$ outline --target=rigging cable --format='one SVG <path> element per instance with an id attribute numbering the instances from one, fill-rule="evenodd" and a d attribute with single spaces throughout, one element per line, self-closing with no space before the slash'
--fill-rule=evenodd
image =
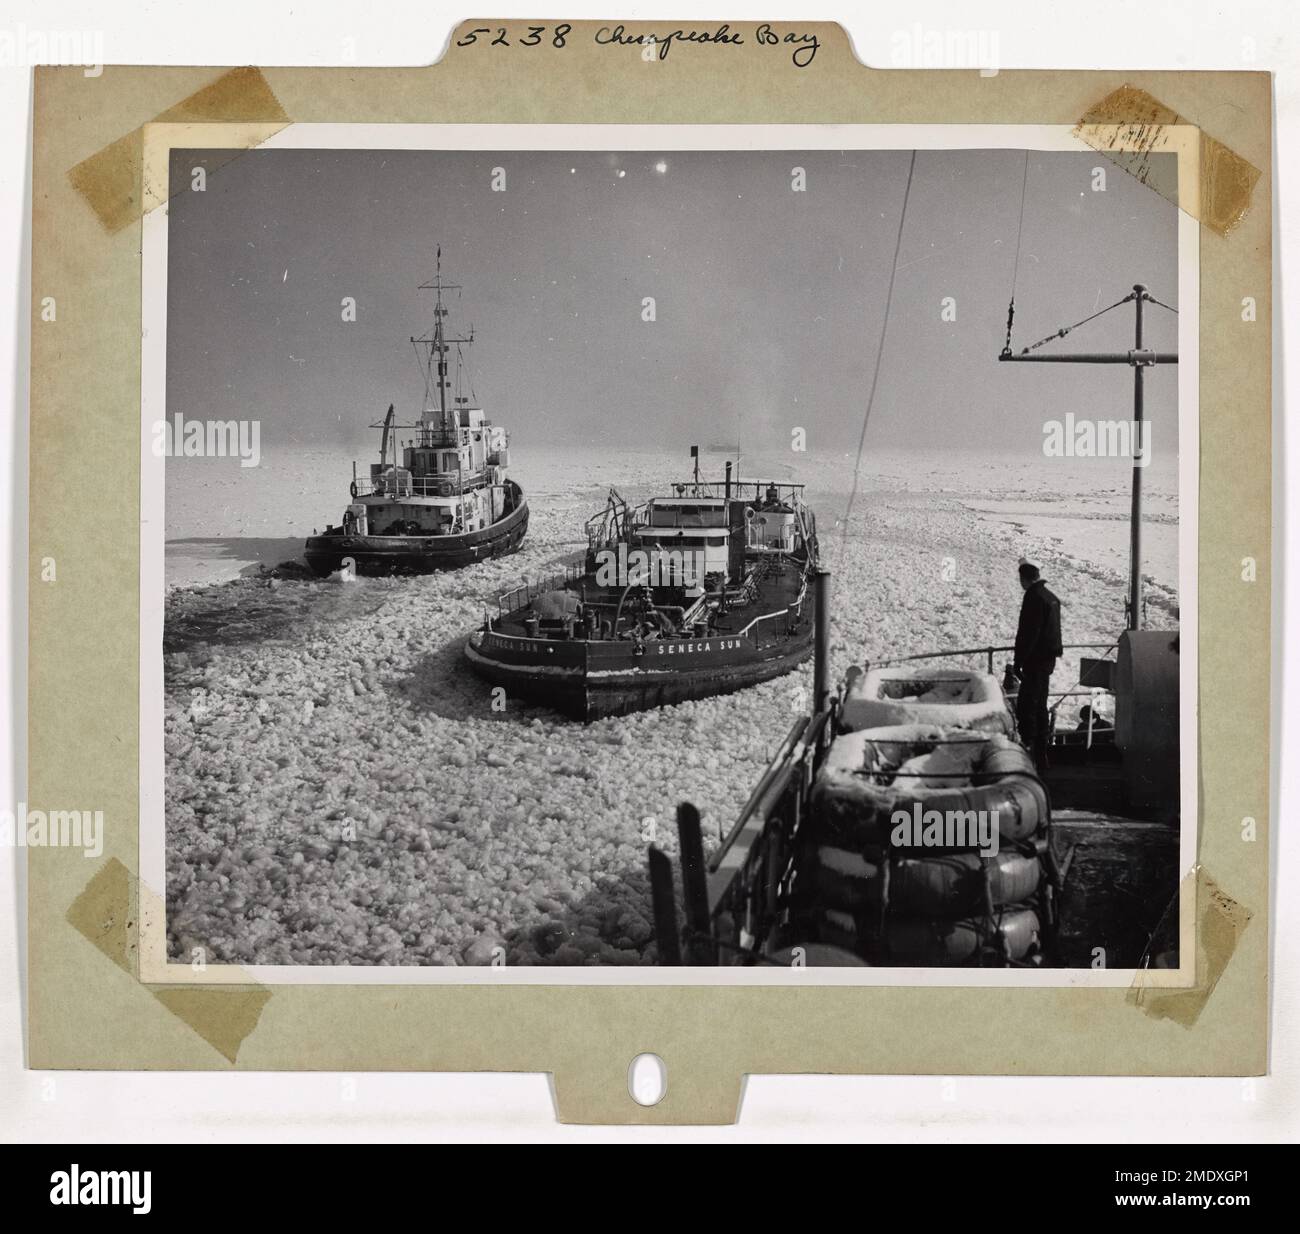
<path id="1" fill-rule="evenodd" d="M 840 552 L 841 560 L 847 543 L 849 522 L 859 484 L 861 464 L 867 430 L 875 395 L 886 338 L 909 197 L 912 184 L 916 160 L 916 151 L 912 150 L 901 210 L 883 317 L 870 387 L 859 440 L 852 487 L 844 515 L 843 525 L 844 529 Z"/>
<path id="2" fill-rule="evenodd" d="M 425 387 L 425 410 L 432 410 L 435 400 L 434 390 L 435 384 L 433 371 L 435 350 L 431 339 L 412 337 L 410 341 L 413 345 Z M 427 358 L 422 348 L 428 346 Z"/>
<path id="3" fill-rule="evenodd" d="M 1131 292 L 1120 300 L 1088 316 L 1070 326 L 1064 327 L 1048 335 L 1023 349 L 1020 354 L 1024 355 L 1056 339 L 1064 337 L 1074 330 L 1114 309 L 1134 300 L 1137 293 Z"/>
<path id="4" fill-rule="evenodd" d="M 1018 270 L 1021 252 L 1029 160 L 1029 151 L 1025 150 L 1016 249 L 1013 270 L 1013 275 L 1006 330 L 1006 338 L 1002 354 L 1010 354 L 1015 305 L 1015 295 L 1018 278 Z"/>
<path id="5" fill-rule="evenodd" d="M 470 406 L 477 406 L 477 396 L 472 373 L 464 360 L 462 345 L 459 341 L 456 345 L 457 365 L 457 394 L 460 395 L 462 376 L 469 393 Z M 470 342 L 473 338 L 473 325 L 470 329 Z"/>

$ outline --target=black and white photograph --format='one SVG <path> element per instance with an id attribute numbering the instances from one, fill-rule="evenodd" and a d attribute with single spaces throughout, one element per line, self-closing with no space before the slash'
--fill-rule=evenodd
<path id="1" fill-rule="evenodd" d="M 479 979 L 777 981 L 809 967 L 838 982 L 1048 984 L 1188 983 L 1187 911 L 1178 893 L 1195 851 L 1196 227 L 1172 201 L 1062 129 L 550 130 L 524 144 L 511 132 L 295 125 L 253 150 L 172 147 L 167 204 L 144 218 L 142 857 L 165 904 L 153 926 L 158 981 L 212 980 L 228 968 L 266 981 Z M 1151 159 L 1176 186 L 1178 154 Z"/>
<path id="2" fill-rule="evenodd" d="M 1295 248 L 1297 16 L 1277 0 L 1156 10 L 1104 0 L 1084 13 L 1007 0 L 696 13 L 670 4 L 477 14 L 438 3 L 151 5 L 22 0 L 0 27 L 0 81 L 11 138 L 8 262 L 11 522 L 0 799 L 0 913 L 7 921 L 0 1136 L 22 1148 L 11 1188 L 21 1207 L 185 1216 L 195 1167 L 240 1179 L 251 1145 L 274 1146 L 278 1173 L 335 1184 L 271 1188 L 268 1210 L 301 1222 L 374 1211 L 374 1159 L 390 1192 L 408 1157 L 461 1144 L 864 1144 L 896 1192 L 963 1216 L 994 1176 L 1042 1211 L 1267 1208 L 1287 1179 L 1271 1145 L 1296 1142 L 1297 905 L 1291 886 L 1300 659 L 1291 655 L 1300 503 L 1286 501 L 1300 442 L 1284 411 Z"/>

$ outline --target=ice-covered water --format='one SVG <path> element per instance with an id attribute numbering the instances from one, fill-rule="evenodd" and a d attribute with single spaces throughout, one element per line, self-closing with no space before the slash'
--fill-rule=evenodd
<path id="1" fill-rule="evenodd" d="M 265 455 L 258 469 L 223 460 L 168 461 L 166 684 L 168 927 L 175 956 L 202 945 L 214 962 L 410 964 L 484 963 L 499 944 L 511 963 L 644 963 L 653 958 L 645 861 L 646 835 L 675 851 L 674 805 L 694 800 L 711 838 L 730 824 L 778 741 L 808 702 L 811 668 L 736 694 L 584 726 L 515 702 L 501 713 L 462 662 L 462 643 L 494 595 L 583 546 L 582 521 L 601 506 L 610 483 L 637 500 L 686 472 L 679 453 L 518 449 L 514 469 L 533 507 L 528 539 L 518 555 L 427 578 L 325 582 L 259 578 L 258 567 L 296 556 L 310 530 L 338 520 L 346 501 L 351 458 L 338 450 Z M 1119 462 L 911 454 L 868 459 L 850 520 L 843 519 L 854 473 L 851 456 L 790 454 L 744 460 L 744 475 L 806 482 L 834 583 L 833 666 L 913 652 L 1010 642 L 1021 597 L 1014 570 L 1021 555 L 1035 559 L 1062 600 L 1066 642 L 1110 640 L 1122 628 L 1128 536 L 1128 469 Z M 1146 569 L 1151 624 L 1173 625 L 1177 601 L 1175 476 L 1148 467 Z M 1067 658 L 1053 683 L 1064 688 L 1077 665 Z M 704 467 L 721 475 L 722 458 L 705 456 Z"/>

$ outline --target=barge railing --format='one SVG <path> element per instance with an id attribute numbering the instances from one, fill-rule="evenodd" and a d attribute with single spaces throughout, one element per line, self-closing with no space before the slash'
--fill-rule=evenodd
<path id="1" fill-rule="evenodd" d="M 799 612 L 806 598 L 806 583 L 794 601 L 782 609 L 760 615 L 754 618 L 738 631 L 736 636 L 747 638 L 757 646 L 759 639 L 759 633 L 757 628 L 760 624 L 784 617 Z"/>
<path id="2" fill-rule="evenodd" d="M 580 558 L 565 563 L 563 572 L 554 572 L 536 579 L 526 581 L 514 588 L 497 595 L 496 602 L 498 620 L 531 602 L 539 596 L 548 592 L 565 589 L 568 584 L 581 578 L 584 572 L 584 560 Z"/>
<path id="3" fill-rule="evenodd" d="M 736 501 L 763 501 L 773 489 L 778 499 L 792 505 L 796 502 L 802 502 L 802 494 L 806 486 L 802 484 L 762 480 L 745 480 L 733 478 L 729 481 L 690 481 L 672 485 L 676 497 L 729 497 Z"/>

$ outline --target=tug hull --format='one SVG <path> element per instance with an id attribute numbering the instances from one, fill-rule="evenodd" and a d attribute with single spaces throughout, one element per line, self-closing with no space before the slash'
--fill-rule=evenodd
<path id="1" fill-rule="evenodd" d="M 314 536 L 307 540 L 304 554 L 308 564 L 318 576 L 324 577 L 341 569 L 350 558 L 357 572 L 365 575 L 422 574 L 463 567 L 478 561 L 506 555 L 518 549 L 526 533 L 529 515 L 527 503 L 520 494 L 518 507 L 490 526 L 468 534 L 431 536 L 329 534 Z"/>

